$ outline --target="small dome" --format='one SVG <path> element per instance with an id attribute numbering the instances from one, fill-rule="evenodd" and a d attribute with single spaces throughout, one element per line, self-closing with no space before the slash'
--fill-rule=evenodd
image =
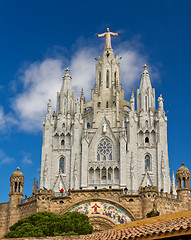
<path id="1" fill-rule="evenodd" d="M 188 168 L 184 166 L 184 163 L 180 164 L 182 165 L 177 171 L 176 175 L 189 175 L 190 177 L 190 172 Z"/>
<path id="2" fill-rule="evenodd" d="M 16 167 L 17 171 L 13 172 L 11 176 L 12 177 L 24 177 L 23 173 L 20 171 L 18 170 L 21 168 L 17 167 L 17 169 Z"/>

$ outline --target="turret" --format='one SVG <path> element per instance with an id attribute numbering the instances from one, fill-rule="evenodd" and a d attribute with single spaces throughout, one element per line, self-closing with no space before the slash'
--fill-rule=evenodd
<path id="1" fill-rule="evenodd" d="M 19 172 L 19 167 L 17 167 L 17 171 L 13 172 L 10 178 L 10 185 L 9 202 L 9 208 L 8 223 L 8 228 L 16 222 L 20 217 L 17 206 L 22 203 L 23 196 L 23 192 L 24 178 L 23 174 L 20 170 Z"/>
<path id="2" fill-rule="evenodd" d="M 183 200 L 188 200 L 188 199 L 190 196 L 190 172 L 184 165 L 184 163 L 180 164 L 182 165 L 177 171 L 176 175 L 177 181 L 177 195 L 178 199 Z"/>
<path id="3" fill-rule="evenodd" d="M 21 203 L 22 201 L 23 193 L 24 177 L 22 172 L 18 170 L 21 168 L 17 167 L 17 171 L 13 172 L 10 178 L 10 195 L 9 193 L 10 198 L 13 198 L 18 200 L 17 203 Z"/>
<path id="4" fill-rule="evenodd" d="M 141 187 L 139 190 L 140 195 L 142 200 L 142 204 L 143 218 L 146 218 L 147 213 L 152 212 L 150 211 L 155 210 L 155 201 L 158 193 L 157 188 L 158 187 L 152 186 L 147 186 L 145 187 Z"/>

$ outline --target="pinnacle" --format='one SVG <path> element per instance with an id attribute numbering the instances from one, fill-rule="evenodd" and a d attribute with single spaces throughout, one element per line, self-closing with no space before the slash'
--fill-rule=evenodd
<path id="1" fill-rule="evenodd" d="M 131 98 L 134 97 L 134 88 L 132 86 L 131 97 Z"/>

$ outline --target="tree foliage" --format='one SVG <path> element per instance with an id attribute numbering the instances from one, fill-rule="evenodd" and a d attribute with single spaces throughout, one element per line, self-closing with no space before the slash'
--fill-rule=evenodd
<path id="1" fill-rule="evenodd" d="M 149 218 L 158 216 L 161 214 L 159 212 L 153 209 L 151 212 L 147 213 L 146 217 Z"/>
<path id="2" fill-rule="evenodd" d="M 5 235 L 4 238 L 12 238 L 31 237 L 35 237 L 58 236 L 62 236 L 75 235 L 88 234 L 93 232 L 93 228 L 91 224 L 89 222 L 89 218 L 84 214 L 77 212 L 68 212 L 63 215 L 57 215 L 53 213 L 47 212 L 40 212 L 33 214 L 26 218 L 20 220 L 16 223 L 10 227 L 10 232 Z"/>

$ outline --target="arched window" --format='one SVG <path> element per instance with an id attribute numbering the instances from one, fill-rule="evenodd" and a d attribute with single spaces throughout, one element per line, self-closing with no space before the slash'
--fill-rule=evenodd
<path id="1" fill-rule="evenodd" d="M 149 97 L 145 96 L 145 109 L 147 112 L 148 108 L 148 98 Z"/>
<path id="2" fill-rule="evenodd" d="M 61 145 L 64 146 L 65 145 L 65 141 L 63 140 L 61 140 Z"/>
<path id="3" fill-rule="evenodd" d="M 149 138 L 147 136 L 145 139 L 145 143 L 149 143 Z"/>
<path id="4" fill-rule="evenodd" d="M 99 88 L 101 85 L 101 71 L 99 71 Z"/>
<path id="5" fill-rule="evenodd" d="M 90 128 L 91 127 L 89 121 L 87 124 L 87 128 Z"/>
<path id="6" fill-rule="evenodd" d="M 106 108 L 109 108 L 109 104 L 107 100 L 106 104 Z"/>
<path id="7" fill-rule="evenodd" d="M 139 94 L 139 107 L 141 110 L 141 94 Z"/>
<path id="8" fill-rule="evenodd" d="M 98 106 L 99 109 L 101 105 L 101 102 L 98 102 L 97 106 Z"/>
<path id="9" fill-rule="evenodd" d="M 151 160 L 150 155 L 147 154 L 145 157 L 145 170 L 150 171 L 151 169 Z"/>
<path id="10" fill-rule="evenodd" d="M 148 128 L 148 120 L 146 120 L 145 123 L 145 127 Z"/>
<path id="11" fill-rule="evenodd" d="M 17 182 L 15 182 L 15 185 L 14 192 L 17 192 Z"/>
<path id="12" fill-rule="evenodd" d="M 112 144 L 111 140 L 107 138 L 102 138 L 104 139 L 101 139 L 98 145 L 97 150 L 97 160 L 103 161 L 106 160 L 113 160 L 112 153 Z"/>
<path id="13" fill-rule="evenodd" d="M 116 83 L 117 79 L 116 81 L 116 75 L 117 75 L 115 71 L 114 74 L 114 86 L 116 90 L 117 82 Z"/>
<path id="14" fill-rule="evenodd" d="M 109 70 L 107 70 L 106 75 L 106 88 L 109 88 Z"/>
<path id="15" fill-rule="evenodd" d="M 59 161 L 59 173 L 61 173 L 61 174 L 65 172 L 65 158 L 63 157 L 61 157 Z"/>

